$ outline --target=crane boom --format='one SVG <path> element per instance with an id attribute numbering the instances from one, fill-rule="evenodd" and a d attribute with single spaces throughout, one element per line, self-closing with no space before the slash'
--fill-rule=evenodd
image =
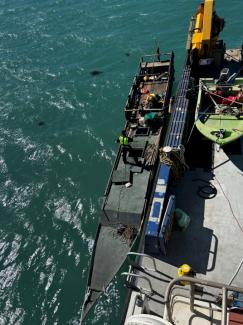
<path id="1" fill-rule="evenodd" d="M 210 42 L 211 38 L 212 26 L 213 15 L 214 9 L 214 0 L 205 0 L 204 7 L 203 27 L 202 36 L 202 41 L 205 42 Z"/>
<path id="2" fill-rule="evenodd" d="M 212 50 L 215 48 L 218 38 L 219 34 L 222 30 L 224 26 L 224 20 L 216 15 L 214 8 L 214 0 L 205 0 L 199 7 L 196 16 L 195 26 L 192 37 L 191 42 L 191 51 L 197 51 L 197 55 L 201 58 L 202 57 L 206 57 L 212 54 Z"/>

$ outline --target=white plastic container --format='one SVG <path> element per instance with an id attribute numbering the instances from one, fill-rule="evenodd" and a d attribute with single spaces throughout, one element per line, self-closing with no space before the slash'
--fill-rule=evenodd
<path id="1" fill-rule="evenodd" d="M 172 325 L 171 323 L 167 321 L 162 318 L 155 316 L 147 314 L 141 314 L 139 315 L 135 315 L 131 316 L 126 320 L 125 325 Z"/>

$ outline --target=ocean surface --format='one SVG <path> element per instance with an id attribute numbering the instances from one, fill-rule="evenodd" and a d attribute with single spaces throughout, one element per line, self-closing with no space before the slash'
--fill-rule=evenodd
<path id="1" fill-rule="evenodd" d="M 176 74 L 178 80 L 185 55 L 185 46 L 189 19 L 201 1 L 189 0 L 120 0 L 71 0 L 67 1 L 61 0 L 0 0 L 0 325 L 21 324 L 80 324 L 80 317 L 87 279 L 89 263 L 102 201 L 102 197 L 117 148 L 115 141 L 124 124 L 123 107 L 141 55 L 154 52 L 159 43 L 162 52 L 174 50 Z M 123 279 L 117 275 L 84 324 L 118 324 L 121 318 L 126 291 L 123 287 Z M 239 47 L 243 39 L 242 18 L 243 0 L 217 0 L 217 13 L 226 18 L 226 27 L 222 35 L 229 47 Z"/>

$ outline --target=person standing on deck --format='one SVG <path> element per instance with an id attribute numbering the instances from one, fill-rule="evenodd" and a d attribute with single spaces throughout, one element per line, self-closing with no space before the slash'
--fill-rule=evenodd
<path id="1" fill-rule="evenodd" d="M 122 155 L 124 164 L 128 163 L 127 162 L 127 154 L 132 151 L 130 150 L 132 149 L 129 143 L 133 141 L 133 139 L 127 136 L 125 130 L 122 130 L 121 134 L 117 140 L 115 141 L 119 143 L 120 143 L 122 150 Z"/>

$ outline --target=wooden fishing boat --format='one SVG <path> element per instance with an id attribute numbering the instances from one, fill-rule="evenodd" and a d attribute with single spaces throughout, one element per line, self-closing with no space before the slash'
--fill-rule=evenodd
<path id="1" fill-rule="evenodd" d="M 153 184 L 153 180 L 157 171 L 159 150 L 166 123 L 166 117 L 169 105 L 174 72 L 173 66 L 174 56 L 173 52 L 169 53 L 162 53 L 158 50 L 156 54 L 145 56 L 141 59 L 138 72 L 134 79 L 124 110 L 126 121 L 124 133 L 129 140 L 129 149 L 124 152 L 124 145 L 120 145 L 104 196 L 104 201 L 101 216 L 93 249 L 87 287 L 82 313 L 83 319 L 90 309 L 112 280 L 123 264 L 128 253 L 139 238 L 146 213 Z"/>

